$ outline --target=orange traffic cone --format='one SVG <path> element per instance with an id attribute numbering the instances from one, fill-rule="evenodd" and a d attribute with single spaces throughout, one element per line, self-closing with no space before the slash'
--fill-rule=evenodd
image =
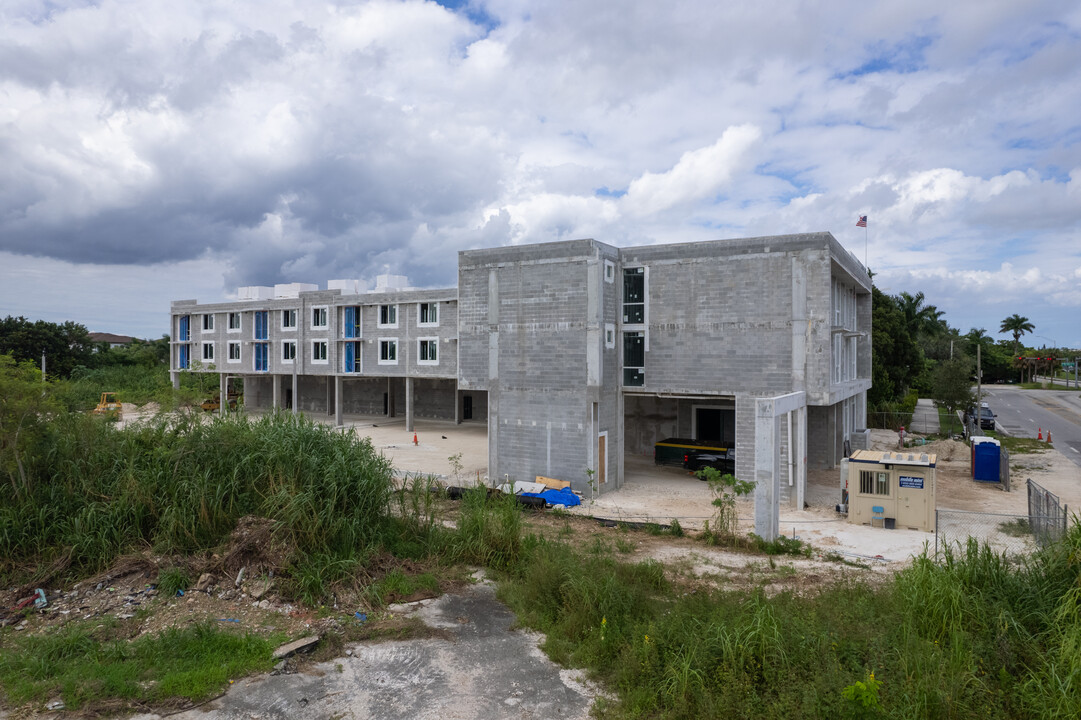
<path id="1" fill-rule="evenodd" d="M 413 441 L 415 446 L 418 445 L 418 440 L 417 435 L 415 432 L 414 435 Z"/>
<path id="2" fill-rule="evenodd" d="M 1048 444 L 1052 444 L 1052 435 L 1050 429 L 1049 429 L 1046 440 Z"/>
<path id="3" fill-rule="evenodd" d="M 1043 439 L 1042 432 L 1042 428 L 1038 428 L 1038 440 L 1042 440 Z"/>

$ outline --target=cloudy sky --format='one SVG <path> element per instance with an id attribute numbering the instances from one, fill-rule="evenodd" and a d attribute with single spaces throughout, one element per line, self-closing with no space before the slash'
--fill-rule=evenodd
<path id="1" fill-rule="evenodd" d="M 93 329 L 155 338 L 166 331 L 170 299 L 222 300 L 239 286 L 373 277 L 389 270 L 423 287 L 455 285 L 458 249 L 590 237 L 619 246 L 828 230 L 870 267 L 886 292 L 921 291 L 962 331 L 981 326 L 995 337 L 1002 318 L 1017 312 L 1036 324 L 1030 343 L 1081 347 L 1081 6 L 1074 0 L 987 0 L 663 2 L 593 0 L 347 1 L 5 0 L 0 7 L 0 312 L 56 321 L 75 319 Z M 869 215 L 868 232 L 854 226 L 860 214 Z"/>

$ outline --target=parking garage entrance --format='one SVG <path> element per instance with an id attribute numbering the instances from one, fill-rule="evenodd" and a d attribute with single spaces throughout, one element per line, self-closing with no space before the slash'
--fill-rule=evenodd
<path id="1" fill-rule="evenodd" d="M 628 456 L 653 458 L 656 444 L 671 439 L 691 440 L 728 447 L 735 447 L 735 397 L 715 396 L 664 396 L 626 393 L 624 397 L 624 435 L 625 451 Z"/>

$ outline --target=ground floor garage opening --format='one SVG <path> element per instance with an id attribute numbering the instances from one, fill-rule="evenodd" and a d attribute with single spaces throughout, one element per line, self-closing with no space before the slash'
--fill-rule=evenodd
<path id="1" fill-rule="evenodd" d="M 676 447 L 679 443 L 667 443 L 664 441 L 694 441 L 700 447 L 708 447 L 715 451 L 719 449 L 734 449 L 736 438 L 735 413 L 735 398 L 723 396 L 665 396 L 628 393 L 624 395 L 624 432 L 625 452 L 628 458 L 648 457 L 655 460 L 658 445 Z M 662 455 L 660 462 L 672 464 L 672 459 Z M 681 456 L 680 450 L 671 451 Z"/>

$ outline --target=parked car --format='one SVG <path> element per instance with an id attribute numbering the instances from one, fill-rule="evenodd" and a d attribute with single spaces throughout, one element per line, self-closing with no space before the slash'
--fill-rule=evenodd
<path id="1" fill-rule="evenodd" d="M 994 430 L 995 426 L 995 420 L 996 416 L 989 407 L 987 403 L 981 403 L 978 417 L 980 429 Z M 975 408 L 970 406 L 964 413 L 964 422 L 967 424 L 969 420 L 977 417 Z"/>
<path id="2" fill-rule="evenodd" d="M 684 456 L 683 467 L 692 472 L 696 472 L 704 467 L 712 467 L 723 473 L 734 473 L 734 449 L 729 449 L 724 451 L 689 451 Z"/>

